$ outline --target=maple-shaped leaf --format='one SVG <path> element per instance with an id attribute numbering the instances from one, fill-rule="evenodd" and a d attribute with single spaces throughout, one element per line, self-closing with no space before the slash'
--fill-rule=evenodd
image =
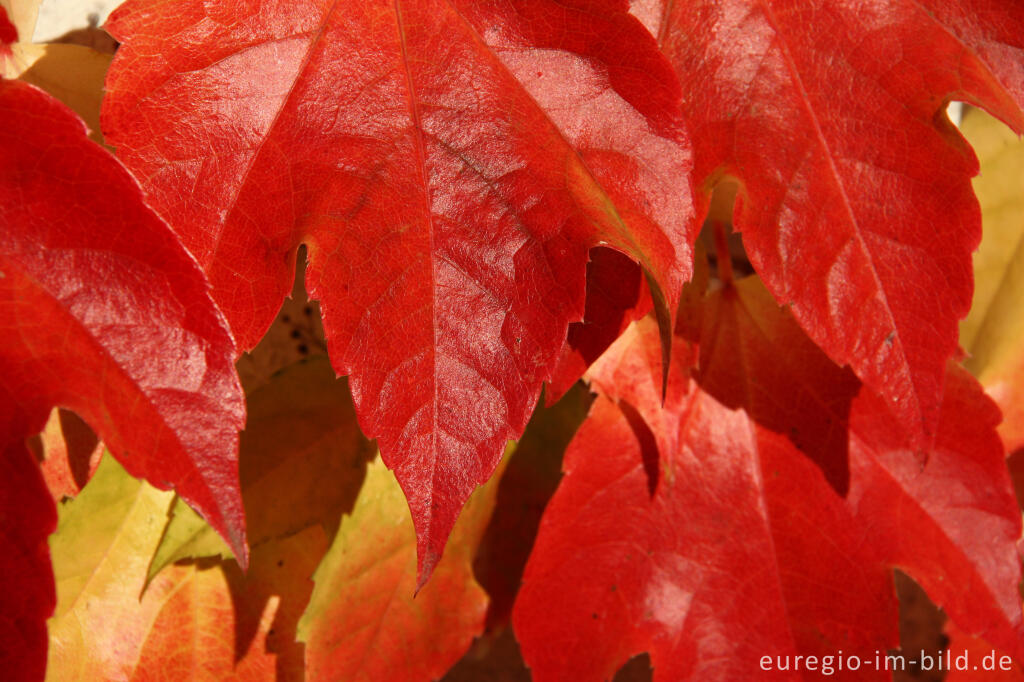
<path id="1" fill-rule="evenodd" d="M 751 262 L 777 300 L 789 306 L 804 329 L 839 365 L 849 364 L 864 383 L 887 399 L 905 428 L 915 434 L 915 449 L 927 448 L 937 427 L 947 360 L 957 351 L 957 322 L 967 314 L 971 300 L 971 254 L 981 237 L 979 214 L 969 180 L 977 171 L 976 159 L 943 113 L 948 100 L 965 100 L 984 106 L 1020 132 L 1024 129 L 1024 7 L 999 0 L 909 0 L 845 3 L 832 0 L 702 0 L 695 2 L 648 0 L 633 5 L 674 64 L 685 91 L 684 110 L 694 144 L 696 181 L 709 189 L 722 177 L 736 176 L 742 183 L 734 217 Z"/>
<path id="2" fill-rule="evenodd" d="M 813 465 L 784 437 L 757 426 L 743 411 L 726 409 L 688 377 L 690 355 L 680 339 L 662 411 L 658 334 L 649 317 L 628 330 L 590 372 L 605 374 L 598 386 L 617 385 L 625 392 L 612 398 L 603 390 L 565 456 L 565 478 L 546 511 L 512 616 L 515 630 L 535 680 L 606 680 L 632 656 L 648 650 L 656 681 L 761 679 L 766 673 L 760 662 L 764 656 L 825 655 L 843 652 L 867 657 L 896 643 L 896 607 L 889 574 L 842 502 Z M 652 494 L 644 440 L 656 437 L 662 452 L 658 484 Z M 658 421 L 640 427 L 626 409 L 625 396 L 644 401 L 633 412 L 660 412 Z M 855 679 L 884 679 L 884 674 L 861 671 Z"/>
<path id="3" fill-rule="evenodd" d="M 1007 128 L 978 110 L 972 108 L 964 117 L 961 129 L 977 150 L 982 171 L 973 183 L 981 205 L 985 236 L 974 258 L 975 292 L 970 315 L 963 321 L 960 331 L 961 343 L 969 355 L 965 365 L 981 382 L 1003 411 L 1004 420 L 999 429 L 1008 452 L 1024 446 L 1024 316 L 1019 313 L 1024 307 L 1024 143 Z"/>
<path id="4" fill-rule="evenodd" d="M 488 599 L 473 575 L 472 561 L 493 510 L 500 474 L 473 494 L 451 535 L 447 552 L 435 569 L 433 578 L 417 592 L 416 538 L 411 516 L 394 476 L 379 459 L 370 464 L 353 513 L 344 519 L 330 549 L 313 576 L 316 584 L 307 609 L 299 623 L 298 638 L 306 644 L 306 671 L 310 679 L 342 679 L 357 682 L 413 682 L 437 679 L 457 661 L 483 629 Z"/>
<path id="5" fill-rule="evenodd" d="M 148 199 L 175 229 L 205 269 L 242 349 L 252 348 L 270 324 L 291 284 L 296 248 L 308 246 L 307 291 L 320 302 L 333 366 L 348 375 L 361 424 L 403 486 L 417 526 L 420 580 L 430 575 L 465 499 L 494 470 L 507 439 L 519 437 L 558 358 L 568 324 L 583 315 L 585 268 L 589 248 L 604 244 L 625 252 L 645 267 L 664 318 L 689 274 L 693 223 L 688 181 L 689 151 L 679 124 L 679 91 L 670 66 L 623 2 L 429 0 L 271 3 L 129 0 L 110 17 L 107 27 L 122 43 L 108 76 L 102 121 L 107 139 L 144 184 Z"/>
<path id="6" fill-rule="evenodd" d="M 16 407 L 0 414 L 0 436 L 5 443 L 40 432 L 53 405 L 67 407 L 81 415 L 128 470 L 162 488 L 173 487 L 225 537 L 245 561 L 244 521 L 237 480 L 237 432 L 245 418 L 242 394 L 233 365 L 234 344 L 223 319 L 210 298 L 204 274 L 169 229 L 143 202 L 138 187 L 120 164 L 86 137 L 83 124 L 65 106 L 28 84 L 3 80 L 0 85 L 0 326 L 6 341 L 0 347 L 0 376 Z"/>

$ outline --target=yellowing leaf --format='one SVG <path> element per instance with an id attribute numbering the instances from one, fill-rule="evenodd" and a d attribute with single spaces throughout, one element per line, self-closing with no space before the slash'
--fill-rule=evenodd
<path id="1" fill-rule="evenodd" d="M 253 391 L 248 398 L 248 424 L 240 439 L 240 478 L 251 548 L 299 532 L 311 526 L 319 526 L 331 537 L 343 513 L 352 509 L 364 475 L 364 465 L 374 452 L 373 445 L 359 431 L 346 380 L 337 378 L 325 355 L 291 366 L 273 377 L 270 383 Z M 167 565 L 181 559 L 215 556 L 230 557 L 230 550 L 206 522 L 178 501 L 150 569 L 150 577 Z"/>
<path id="2" fill-rule="evenodd" d="M 982 383 L 1004 411 L 1004 423 L 999 429 L 1008 448 L 1015 449 L 1024 445 L 1024 308 L 1024 165 L 1024 143 L 1001 123 L 978 110 L 970 110 L 963 120 L 962 130 L 979 155 L 981 172 L 974 184 L 983 213 L 983 241 L 974 259 L 975 291 L 971 313 L 961 326 L 961 343 L 970 356 L 965 365 Z"/>
<path id="3" fill-rule="evenodd" d="M 49 623 L 50 646 L 48 656 L 47 679 L 62 682 L 124 679 L 138 657 L 141 636 L 149 627 L 148 621 L 137 609 L 146 574 L 146 566 L 159 540 L 174 493 L 159 490 L 128 475 L 113 457 L 105 456 L 91 480 L 78 497 L 59 508 L 58 528 L 49 540 L 57 589 L 57 607 Z"/>
<path id="4" fill-rule="evenodd" d="M 488 598 L 473 576 L 472 561 L 492 512 L 505 457 L 494 477 L 471 496 L 452 533 L 446 549 L 429 582 L 416 594 L 416 538 L 408 505 L 393 473 L 378 459 L 368 467 L 366 479 L 352 515 L 344 519 L 332 545 L 313 577 L 316 584 L 308 607 L 299 624 L 298 638 L 306 643 L 306 663 L 309 679 L 345 680 L 349 682 L 411 682 L 437 679 L 466 652 L 474 637 L 483 630 Z"/>
<path id="5" fill-rule="evenodd" d="M 233 680 L 262 680 L 281 682 L 303 679 L 303 646 L 295 641 L 295 628 L 313 586 L 310 576 L 327 548 L 328 540 L 321 527 L 311 527 L 298 534 L 253 548 L 250 570 L 244 577 L 235 562 L 205 562 L 173 566 L 156 577 L 145 593 L 138 610 L 152 615 L 152 623 L 141 646 L 141 656 L 130 680 L 207 680 L 214 682 Z"/>

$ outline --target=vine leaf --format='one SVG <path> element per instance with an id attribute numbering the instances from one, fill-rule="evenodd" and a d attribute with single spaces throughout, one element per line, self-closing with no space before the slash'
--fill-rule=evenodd
<path id="1" fill-rule="evenodd" d="M 907 0 L 848 4 L 826 0 L 710 0 L 682 3 L 655 0 L 633 4 L 676 68 L 685 92 L 684 111 L 694 144 L 695 180 L 709 190 L 725 175 L 742 182 L 734 219 L 752 264 L 776 299 L 789 307 L 805 331 L 837 364 L 850 366 L 860 379 L 889 402 L 919 453 L 929 449 L 939 420 L 947 361 L 957 353 L 957 325 L 970 309 L 972 288 L 971 255 L 982 238 L 978 207 L 969 179 L 978 172 L 977 160 L 943 112 L 949 100 L 965 100 L 988 109 L 1020 133 L 1024 130 L 1024 18 L 1016 5 L 990 0 Z"/>
<path id="2" fill-rule="evenodd" d="M 122 43 L 108 76 L 102 118 L 106 138 L 144 185 L 148 200 L 172 225 L 206 270 L 242 350 L 252 347 L 266 331 L 291 286 L 296 249 L 308 246 L 307 292 L 320 302 L 332 364 L 349 377 L 360 423 L 404 488 L 417 529 L 420 582 L 427 580 L 466 498 L 493 473 L 507 440 L 519 438 L 559 357 L 568 324 L 583 317 L 586 256 L 592 247 L 607 244 L 643 265 L 668 333 L 680 286 L 689 278 L 695 226 L 689 188 L 690 150 L 681 126 L 677 80 L 652 39 L 621 2 L 572 4 L 550 0 L 423 0 L 242 4 L 229 0 L 199 1 L 129 0 L 110 17 L 107 28 Z"/>

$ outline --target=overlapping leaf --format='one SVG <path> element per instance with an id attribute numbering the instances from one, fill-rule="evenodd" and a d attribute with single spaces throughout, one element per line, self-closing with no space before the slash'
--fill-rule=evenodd
<path id="1" fill-rule="evenodd" d="M 605 243 L 637 259 L 651 276 L 659 308 L 665 314 L 689 273 L 692 215 L 688 187 L 689 156 L 678 122 L 679 93 L 669 67 L 639 23 L 617 2 L 457 1 L 251 3 L 131 0 L 112 15 L 107 28 L 123 42 L 108 77 L 103 120 L 106 137 L 145 185 L 148 199 L 170 221 L 205 269 L 242 348 L 250 348 L 266 330 L 291 284 L 296 247 L 309 247 L 308 291 L 321 302 L 333 365 L 350 380 L 360 422 L 402 484 L 417 524 L 421 579 L 430 574 L 465 498 L 492 473 L 507 439 L 520 435 L 560 352 L 568 323 L 582 318 L 585 261 L 590 247 Z"/>
<path id="2" fill-rule="evenodd" d="M 935 441 L 924 462 L 914 457 L 909 438 L 881 400 L 866 390 L 834 390 L 849 382 L 821 356 L 752 278 L 710 294 L 704 305 L 697 382 L 687 376 L 693 361 L 681 338 L 664 408 L 660 404 L 656 332 L 648 319 L 617 342 L 590 372 L 602 394 L 566 456 L 566 478 L 547 509 L 513 617 L 526 660 L 539 679 L 604 679 L 636 652 L 650 651 L 656 679 L 732 679 L 758 676 L 761 655 L 835 655 L 838 650 L 869 657 L 895 644 L 893 592 L 887 567 L 898 566 L 918 580 L 959 625 L 1020 657 L 1024 631 L 1016 587 L 1020 574 L 1016 548 L 1021 523 L 995 431 L 997 411 L 963 370 L 950 370 Z M 834 451 L 833 430 L 848 433 L 849 490 L 844 501 L 804 455 Z M 785 372 L 771 366 L 784 349 L 803 359 Z M 786 427 L 802 410 L 808 431 L 793 433 Z M 741 380 L 721 378 L 735 365 L 745 370 Z"/>
<path id="3" fill-rule="evenodd" d="M 108 457 L 78 498 L 61 508 L 61 522 L 51 541 L 58 584 L 58 608 L 50 624 L 51 650 L 46 679 L 64 682 L 78 680 L 302 680 L 302 646 L 295 643 L 295 626 L 313 587 L 310 576 L 328 544 L 322 528 L 314 527 L 253 549 L 251 570 L 244 577 L 234 561 L 172 566 L 146 586 L 149 561 L 161 537 L 172 496 L 131 477 L 112 459 Z"/>
<path id="4" fill-rule="evenodd" d="M 707 0 L 696 2 L 647 1 L 633 4 L 675 65 L 685 91 L 684 108 L 694 142 L 696 179 L 709 187 L 728 174 L 743 182 L 735 219 L 752 262 L 779 303 L 787 304 L 808 334 L 839 364 L 849 364 L 860 378 L 892 405 L 905 428 L 916 434 L 916 448 L 929 445 L 938 422 L 947 361 L 957 350 L 957 323 L 970 309 L 971 255 L 980 238 L 978 211 L 969 181 L 978 163 L 942 112 L 949 99 L 969 100 L 987 108 L 1020 132 L 1024 126 L 1024 13 L 1019 4 L 997 0 L 840 3 L 829 0 Z"/>
<path id="5" fill-rule="evenodd" d="M 252 391 L 247 398 L 248 423 L 240 438 L 240 483 L 246 510 L 250 546 L 254 548 L 270 541 L 294 535 L 310 527 L 320 527 L 329 539 L 335 531 L 343 513 L 351 511 L 363 481 L 365 464 L 376 452 L 358 428 L 346 381 L 337 379 L 324 356 L 283 369 L 266 385 Z M 211 527 L 178 500 L 150 568 L 151 576 L 179 559 L 230 556 L 230 551 Z"/>
<path id="6" fill-rule="evenodd" d="M 606 680 L 633 655 L 649 650 L 655 681 L 759 679 L 762 655 L 829 654 L 839 651 L 866 656 L 895 643 L 895 607 L 889 575 L 819 472 L 785 438 L 758 427 L 741 411 L 728 410 L 686 377 L 686 357 L 680 352 L 670 378 L 666 408 L 660 411 L 657 336 L 649 318 L 630 330 L 608 353 L 607 376 L 620 390 L 610 396 L 604 389 L 565 457 L 566 478 L 546 511 L 514 613 L 514 627 L 535 680 Z M 643 401 L 637 409 L 660 416 L 647 433 L 623 408 L 626 398 Z M 647 448 L 662 449 L 663 457 L 653 494 Z"/>
<path id="7" fill-rule="evenodd" d="M 0 411 L 0 441 L 23 451 L 22 439 L 41 430 L 52 405 L 69 407 L 85 418 L 127 468 L 163 487 L 174 486 L 245 557 L 244 523 L 237 483 L 237 430 L 244 418 L 240 387 L 231 363 L 235 344 L 210 298 L 203 274 L 164 223 L 143 204 L 138 187 L 114 158 L 86 138 L 83 125 L 66 107 L 35 88 L 16 81 L 0 80 L 0 329 L 6 341 L 0 346 L 0 379 L 5 408 Z M 34 593 L 50 580 L 45 572 L 19 573 L 7 590 Z M 37 522 L 47 527 L 49 513 L 37 519 L 19 518 L 27 529 Z M 43 649 L 22 647 L 17 655 L 41 657 Z M 24 490 L 4 494 L 27 495 L 35 488 L 27 483 Z"/>

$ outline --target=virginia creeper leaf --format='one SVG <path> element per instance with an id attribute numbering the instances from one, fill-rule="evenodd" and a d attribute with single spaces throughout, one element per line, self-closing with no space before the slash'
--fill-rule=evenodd
<path id="1" fill-rule="evenodd" d="M 103 114 L 104 133 L 127 165 L 142 179 L 149 201 L 168 219 L 207 272 L 242 349 L 251 348 L 266 331 L 291 283 L 296 250 L 301 242 L 309 249 L 307 289 L 321 304 L 333 366 L 349 376 L 360 423 L 404 488 L 417 527 L 420 579 L 430 575 L 464 500 L 494 470 L 507 439 L 519 437 L 556 362 L 569 323 L 583 316 L 585 264 L 590 247 L 607 244 L 636 258 L 652 278 L 659 311 L 673 310 L 680 286 L 689 276 L 693 222 L 688 181 L 689 152 L 679 124 L 679 92 L 669 66 L 623 2 L 416 0 L 337 3 L 312 0 L 291 4 L 130 0 L 111 16 L 107 27 L 122 43 L 108 77 Z"/>
<path id="2" fill-rule="evenodd" d="M 846 405 L 810 405 L 810 423 L 834 411 L 833 424 L 848 424 L 850 481 L 847 499 L 839 498 L 785 434 L 774 433 L 776 411 L 762 412 L 757 399 L 744 404 L 752 415 L 762 414 L 769 428 L 751 419 L 747 411 L 731 412 L 687 375 L 693 360 L 680 339 L 665 407 L 659 401 L 656 330 L 647 318 L 618 340 L 589 372 L 602 395 L 565 456 L 566 477 L 547 509 L 512 618 L 527 662 L 540 679 L 559 679 L 571 673 L 582 679 L 605 679 L 634 653 L 650 651 L 656 679 L 733 679 L 756 674 L 760 655 L 833 655 L 840 649 L 870 656 L 893 645 L 893 593 L 888 567 L 898 567 L 913 576 L 959 625 L 1019 657 L 1024 636 L 1017 585 L 1020 575 L 1016 544 L 1022 528 L 995 428 L 998 412 L 976 383 L 959 367 L 949 371 L 935 443 L 923 463 L 911 456 L 910 438 L 890 413 L 886 401 L 863 389 Z M 764 330 L 786 329 L 783 310 L 738 289 L 732 324 L 742 331 L 742 310 Z M 808 391 L 793 396 L 821 396 L 825 386 L 841 386 L 833 372 L 803 374 Z M 770 391 L 775 381 L 755 364 L 746 389 Z M 726 292 L 708 302 L 721 333 L 728 318 L 712 309 L 726 305 Z M 705 332 L 702 343 L 729 347 L 729 333 L 718 339 Z M 792 347 L 814 349 L 805 339 Z M 751 575 L 751 566 L 770 566 Z"/>
<path id="3" fill-rule="evenodd" d="M 870 657 L 896 642 L 895 604 L 890 575 L 819 471 L 784 437 L 757 426 L 744 412 L 726 409 L 689 379 L 685 343 L 679 343 L 660 420 L 650 426 L 663 446 L 659 484 L 652 494 L 641 437 L 621 406 L 602 392 L 566 454 L 564 481 L 547 508 L 513 615 L 513 624 L 535 680 L 606 680 L 633 655 L 649 650 L 655 681 L 761 679 L 761 656 L 852 654 Z M 642 413 L 660 410 L 657 331 L 649 317 L 630 329 L 597 364 L 612 360 L 609 378 L 631 376 L 632 384 L 620 384 L 627 394 L 645 401 Z M 885 679 L 884 674 L 862 671 L 856 679 Z M 632 346 L 636 353 L 617 354 L 623 346 Z"/>
<path id="4" fill-rule="evenodd" d="M 688 320 L 699 320 L 700 331 L 688 337 L 699 345 L 699 368 L 695 375 L 702 389 L 728 408 L 742 408 L 760 426 L 786 436 L 821 468 L 830 484 L 841 494 L 845 494 L 849 483 L 847 444 L 848 419 L 851 402 L 860 390 L 860 384 L 850 371 L 838 368 L 806 336 L 790 315 L 782 313 L 758 277 L 747 277 L 709 293 L 685 314 Z"/>
<path id="5" fill-rule="evenodd" d="M 998 0 L 910 0 L 845 3 L 828 0 L 705 0 L 694 2 L 651 0 L 634 5 L 675 66 L 686 93 L 683 106 L 694 144 L 696 179 L 708 188 L 725 175 L 743 182 L 734 217 L 751 262 L 778 301 L 789 306 L 804 329 L 839 365 L 849 364 L 864 383 L 887 399 L 905 428 L 916 434 L 915 449 L 928 448 L 938 422 L 946 362 L 957 350 L 957 323 L 969 311 L 971 296 L 971 254 L 980 239 L 979 214 L 968 179 L 978 171 L 976 159 L 943 113 L 949 99 L 965 100 L 984 106 L 1020 132 L 1024 130 L 1024 8 Z"/>
<path id="6" fill-rule="evenodd" d="M 311 526 L 320 526 L 329 538 L 333 536 L 342 514 L 351 511 L 363 481 L 365 464 L 375 453 L 372 444 L 359 431 L 346 381 L 337 379 L 326 357 L 318 357 L 282 370 L 266 385 L 251 392 L 247 401 L 248 423 L 240 438 L 240 483 L 245 507 L 250 548 L 295 534 Z M 163 539 L 150 567 L 151 576 L 170 563 L 183 559 L 211 556 L 229 557 L 229 551 L 209 525 L 177 500 Z"/>
<path id="7" fill-rule="evenodd" d="M 970 110 L 963 120 L 962 131 L 978 152 L 982 172 L 973 182 L 981 205 L 985 236 L 974 258 L 975 292 L 971 312 L 961 325 L 961 343 L 969 355 L 965 365 L 981 382 L 1001 407 L 1004 417 L 999 431 L 1009 452 L 1024 446 L 1024 317 L 1020 311 L 1024 309 L 1024 144 L 1004 126 L 977 110 Z"/>
<path id="8" fill-rule="evenodd" d="M 244 562 L 246 552 L 242 507 L 237 482 L 237 431 L 245 419 L 242 395 L 232 363 L 235 344 L 210 297 L 203 273 L 164 223 L 143 203 L 138 187 L 117 160 L 86 138 L 82 123 L 65 106 L 25 83 L 2 80 L 0 86 L 0 327 L 6 341 L 0 347 L 0 372 L 8 392 L 18 397 L 19 411 L 3 415 L 9 425 L 0 432 L 23 438 L 41 430 L 52 405 L 64 406 L 81 415 L 128 470 L 163 488 L 173 487 L 226 538 Z"/>
<path id="9" fill-rule="evenodd" d="M 488 598 L 472 574 L 473 558 L 493 509 L 500 474 L 473 494 L 452 533 L 447 551 L 437 566 L 432 579 L 417 592 L 416 535 L 399 484 L 379 459 L 369 465 L 363 486 L 351 516 L 345 517 L 327 555 L 316 570 L 314 592 L 299 624 L 298 638 L 306 644 L 306 674 L 312 679 L 342 679 L 354 682 L 426 681 L 437 679 L 462 656 L 475 636 L 483 631 Z"/>
<path id="10" fill-rule="evenodd" d="M 57 591 L 57 607 L 49 623 L 50 646 L 47 667 L 48 679 L 62 682 L 128 679 L 140 652 L 141 639 L 148 627 L 147 619 L 138 610 L 148 562 L 159 540 L 174 493 L 159 490 L 128 475 L 117 461 L 105 456 L 90 482 L 76 498 L 59 507 L 60 522 L 50 540 Z"/>

